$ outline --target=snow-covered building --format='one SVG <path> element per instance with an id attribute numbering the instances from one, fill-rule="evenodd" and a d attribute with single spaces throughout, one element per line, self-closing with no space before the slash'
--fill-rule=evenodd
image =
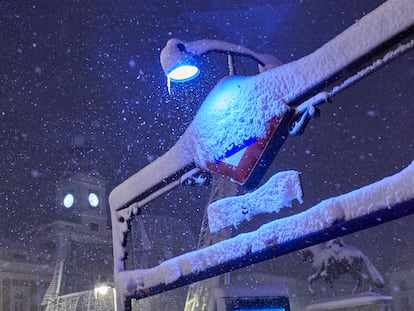
<path id="1" fill-rule="evenodd" d="M 92 293 L 96 283 L 103 279 L 110 281 L 112 277 L 112 243 L 107 221 L 107 215 L 106 182 L 96 173 L 84 173 L 78 172 L 63 179 L 58 183 L 56 191 L 56 199 L 57 219 L 42 225 L 22 236 L 19 241 L 1 240 L 0 245 L 1 249 L 0 256 L 1 263 L 0 272 L 1 283 L 0 300 L 3 310 L 43 310 L 46 306 L 48 310 L 60 310 L 58 304 L 60 298 L 69 295 L 76 297 L 77 293 L 88 291 Z M 84 310 L 79 306 L 75 310 Z"/>
<path id="2" fill-rule="evenodd" d="M 5 310 L 43 310 L 40 306 L 42 299 L 51 279 L 53 272 L 53 253 L 50 252 L 53 242 L 47 240 L 33 245 L 34 241 L 30 239 L 26 241 L 17 241 L 4 238 L 0 240 L 0 309 Z"/>
<path id="3" fill-rule="evenodd" d="M 112 239 L 107 214 L 107 204 L 106 181 L 96 173 L 78 172 L 67 176 L 58 182 L 55 192 L 57 219 L 42 225 L 31 231 L 20 240 L 0 239 L 0 310 L 26 310 L 54 310 L 89 310 L 87 306 L 101 310 L 112 310 L 114 297 L 95 297 L 94 288 L 102 279 L 113 285 L 113 271 Z M 128 265 L 135 266 L 150 267 L 190 249 L 195 246 L 196 240 L 187 223 L 179 218 L 162 215 L 139 215 L 131 226 L 132 240 Z M 142 301 L 138 305 L 146 310 L 181 310 L 184 306 L 187 289 L 183 288 L 174 292 Z"/>

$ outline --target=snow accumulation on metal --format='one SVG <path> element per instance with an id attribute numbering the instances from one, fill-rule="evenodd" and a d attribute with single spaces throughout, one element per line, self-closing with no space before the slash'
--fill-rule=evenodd
<path id="1" fill-rule="evenodd" d="M 119 277 L 123 278 L 123 292 L 135 298 L 141 298 L 214 276 L 297 250 L 340 236 L 381 224 L 414 213 L 414 162 L 401 172 L 372 184 L 340 196 L 327 199 L 301 213 L 264 224 L 256 231 L 244 233 L 202 249 L 187 253 L 166 261 L 155 267 L 149 269 L 121 272 Z M 260 201 L 259 194 L 257 198 L 257 206 L 265 202 Z M 259 192 L 266 190 L 262 188 Z"/>

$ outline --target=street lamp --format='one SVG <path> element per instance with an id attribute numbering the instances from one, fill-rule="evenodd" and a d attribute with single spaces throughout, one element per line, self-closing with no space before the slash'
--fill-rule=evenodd
<path id="1" fill-rule="evenodd" d="M 281 65 L 280 61 L 272 55 L 259 54 L 243 46 L 217 40 L 204 39 L 191 42 L 185 42 L 175 38 L 169 40 L 161 52 L 160 59 L 162 67 L 168 80 L 168 88 L 170 91 L 170 81 L 177 82 L 185 82 L 194 79 L 199 75 L 200 71 L 198 67 L 199 57 L 210 52 L 217 52 L 229 55 L 229 75 L 234 75 L 234 66 L 232 58 L 233 55 L 241 55 L 249 57 L 256 61 L 259 66 L 259 72 L 263 71 L 276 66 Z"/>
<path id="2" fill-rule="evenodd" d="M 100 297 L 105 297 L 111 293 L 112 290 L 114 311 L 117 311 L 116 296 L 116 290 L 114 286 L 109 283 L 105 281 L 102 281 L 95 284 L 94 291 L 95 299 L 97 299 Z"/>

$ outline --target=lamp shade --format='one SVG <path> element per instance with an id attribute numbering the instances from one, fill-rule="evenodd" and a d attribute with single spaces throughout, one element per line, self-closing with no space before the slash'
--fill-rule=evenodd
<path id="1" fill-rule="evenodd" d="M 194 54 L 188 51 L 184 42 L 176 39 L 172 39 L 167 42 L 167 44 L 161 52 L 160 58 L 162 67 L 166 75 L 171 81 L 178 82 L 185 82 L 190 80 L 198 76 L 199 72 L 197 65 L 197 55 Z"/>
<path id="2" fill-rule="evenodd" d="M 197 66 L 189 64 L 184 64 L 177 67 L 176 67 L 170 71 L 167 75 L 170 80 L 176 82 L 185 82 L 190 80 L 193 79 L 199 75 L 199 70 Z"/>

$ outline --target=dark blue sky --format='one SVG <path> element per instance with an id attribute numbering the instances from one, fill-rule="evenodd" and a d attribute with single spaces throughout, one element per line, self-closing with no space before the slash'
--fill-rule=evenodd
<path id="1" fill-rule="evenodd" d="M 188 86 L 173 86 L 173 94 L 168 96 L 165 78 L 159 63 L 159 54 L 168 39 L 174 37 L 189 41 L 206 38 L 223 40 L 244 45 L 261 53 L 273 54 L 286 63 L 312 52 L 383 1 L 341 1 L 270 1 L 155 1 L 87 1 L 1 1 L 0 8 L 0 207 L 2 229 L 22 232 L 39 222 L 49 221 L 49 211 L 55 211 L 54 192 L 55 182 L 78 165 L 73 162 L 72 141 L 80 135 L 86 139 L 88 164 L 109 181 L 109 190 L 165 152 L 183 132 L 207 93 L 226 72 L 226 61 L 222 55 L 202 58 L 209 73 Z M 312 121 L 304 136 L 289 138 L 277 158 L 271 172 L 286 169 L 296 169 L 302 172 L 306 207 L 321 199 L 348 191 L 396 172 L 414 159 L 413 126 L 414 112 L 412 87 L 414 80 L 414 57 L 413 51 L 335 98 L 332 105 L 322 107 L 322 117 Z M 176 214 L 180 214 L 180 203 L 170 203 Z M 186 206 L 184 216 L 194 217 Z"/>

